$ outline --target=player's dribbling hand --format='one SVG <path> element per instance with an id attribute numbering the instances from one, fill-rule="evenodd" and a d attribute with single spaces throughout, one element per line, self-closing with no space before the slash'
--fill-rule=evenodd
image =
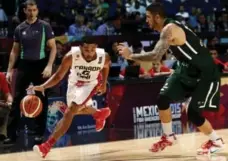
<path id="1" fill-rule="evenodd" d="M 123 45 L 125 44 L 119 43 L 117 47 L 117 49 L 119 53 L 122 57 L 126 59 L 130 59 L 131 54 L 132 54 L 129 48 L 125 46 Z"/>
<path id="2" fill-rule="evenodd" d="M 38 91 L 42 93 L 44 96 L 45 94 L 44 95 L 45 88 L 42 86 L 29 86 L 26 90 L 26 91 L 31 90 Z"/>
<path id="3" fill-rule="evenodd" d="M 51 76 L 52 72 L 52 66 L 51 65 L 47 65 L 42 73 L 43 77 L 43 78 L 47 78 Z"/>
<path id="4" fill-rule="evenodd" d="M 106 83 L 105 83 L 101 85 L 97 88 L 97 95 L 101 95 L 105 93 L 107 89 Z"/>

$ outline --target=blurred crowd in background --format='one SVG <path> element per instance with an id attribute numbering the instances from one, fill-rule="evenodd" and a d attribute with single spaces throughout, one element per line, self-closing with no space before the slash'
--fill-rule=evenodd
<path id="1" fill-rule="evenodd" d="M 215 57 L 219 57 L 220 60 L 225 63 L 228 59 L 226 58 L 228 53 L 227 49 L 226 40 L 221 38 L 221 33 L 228 31 L 228 14 L 227 6 L 219 0 L 37 0 L 40 18 L 50 23 L 56 36 L 66 35 L 75 37 L 79 40 L 84 36 L 98 36 L 103 35 L 107 36 L 116 35 L 128 35 L 133 33 L 156 34 L 156 31 L 151 31 L 148 27 L 145 21 L 146 11 L 146 7 L 152 3 L 157 2 L 162 2 L 166 10 L 168 16 L 176 19 L 192 28 L 197 33 L 212 32 L 213 34 L 206 38 L 204 42 L 208 47 Z M 0 37 L 13 37 L 13 33 L 16 26 L 25 19 L 25 15 L 23 11 L 23 4 L 24 0 L 19 0 L 15 1 L 9 0 L 8 1 L 0 0 Z M 128 65 L 134 65 L 136 62 L 128 62 L 119 57 L 116 50 L 117 42 L 111 42 L 105 48 L 110 55 L 113 63 L 121 64 L 121 70 Z M 127 44 L 132 48 L 133 52 L 138 53 L 142 51 L 151 50 L 155 42 L 147 49 L 144 48 L 144 44 L 139 40 L 133 44 Z M 62 58 L 65 53 L 64 46 L 60 41 L 56 41 L 58 54 L 57 55 L 56 64 L 60 63 Z M 151 66 L 159 67 L 163 65 L 170 68 L 170 61 L 168 63 L 160 62 L 153 62 Z M 173 60 L 174 59 L 171 54 L 167 53 L 163 60 Z M 149 72 L 141 72 L 141 74 L 146 73 L 147 77 Z M 223 45 L 220 41 L 224 40 Z"/>
<path id="2" fill-rule="evenodd" d="M 42 19 L 49 22 L 53 27 L 56 36 L 64 34 L 80 37 L 86 35 L 110 35 L 121 34 L 133 31 L 141 31 L 147 28 L 147 26 L 144 21 L 146 12 L 146 7 L 153 2 L 162 2 L 164 5 L 168 16 L 176 18 L 185 24 L 187 24 L 197 32 L 212 31 L 210 32 L 221 31 L 228 31 L 228 16 L 226 6 L 221 4 L 220 0 L 146 0 L 60 0 L 38 0 L 39 14 Z M 11 36 L 14 27 L 25 19 L 25 16 L 23 12 L 23 4 L 24 0 L 16 0 L 16 4 L 10 4 L 11 1 L 0 0 L 0 8 L 1 36 L 10 34 Z"/>

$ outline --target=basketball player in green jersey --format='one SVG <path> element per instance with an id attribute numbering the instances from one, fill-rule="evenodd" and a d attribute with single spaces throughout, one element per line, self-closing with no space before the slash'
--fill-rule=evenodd
<path id="1" fill-rule="evenodd" d="M 190 96 L 191 98 L 188 109 L 188 119 L 197 126 L 200 131 L 209 137 L 209 140 L 202 145 L 197 151 L 197 154 L 204 154 L 213 153 L 223 149 L 224 143 L 222 139 L 216 133 L 209 122 L 201 114 L 201 110 L 209 110 L 218 111 L 219 106 L 220 92 L 219 93 L 220 81 L 219 72 L 208 50 L 196 35 L 196 34 L 187 27 L 178 22 L 165 17 L 164 9 L 162 5 L 157 3 L 154 3 L 147 7 L 146 20 L 150 28 L 160 32 L 160 38 L 153 51 L 144 53 L 136 54 L 133 55 L 128 48 L 120 44 L 118 47 L 119 52 L 124 58 L 136 61 L 148 61 L 161 60 L 162 57 L 169 49 L 180 63 L 180 64 L 173 74 L 169 77 L 161 90 L 157 102 L 158 108 L 164 134 L 158 142 L 153 144 L 151 148 L 151 152 L 157 152 L 163 150 L 168 146 L 172 146 L 177 140 L 172 130 L 172 117 L 171 110 L 169 107 L 170 103 L 176 101 L 181 101 Z"/>

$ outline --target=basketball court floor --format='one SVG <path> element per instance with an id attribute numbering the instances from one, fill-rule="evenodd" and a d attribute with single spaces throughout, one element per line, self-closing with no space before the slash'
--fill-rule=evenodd
<path id="1" fill-rule="evenodd" d="M 50 161 L 149 161 L 153 160 L 160 161 L 194 161 L 198 160 L 209 161 L 228 161 L 228 146 L 226 145 L 223 151 L 220 152 L 215 155 L 207 156 L 197 156 L 196 153 L 197 148 L 204 142 L 207 140 L 207 137 L 199 133 L 189 133 L 187 134 L 183 134 L 177 135 L 178 139 L 178 143 L 172 147 L 170 147 L 164 151 L 159 153 L 153 153 L 149 151 L 151 144 L 159 139 L 158 137 L 155 137 L 143 139 L 137 139 L 121 141 L 115 141 L 106 143 L 94 144 L 90 144 L 77 146 L 73 146 L 60 148 L 56 148 L 51 151 L 45 160 Z M 31 151 L 26 152 L 15 153 L 3 154 L 0 155 L 0 161 L 38 161 L 42 160 L 37 154 Z M 225 142 L 228 142 L 228 129 L 223 129 L 217 131 L 219 135 L 223 138 Z"/>

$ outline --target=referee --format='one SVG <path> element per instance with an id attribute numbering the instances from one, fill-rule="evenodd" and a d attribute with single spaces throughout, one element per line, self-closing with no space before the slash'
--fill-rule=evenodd
<path id="1" fill-rule="evenodd" d="M 31 82 L 35 85 L 39 85 L 46 81 L 47 78 L 51 76 L 53 63 L 55 59 L 56 53 L 56 46 L 54 36 L 52 29 L 48 23 L 39 19 L 38 18 L 38 8 L 36 2 L 32 0 L 25 1 L 24 10 L 26 16 L 26 20 L 17 26 L 15 30 L 14 37 L 14 41 L 10 57 L 7 74 L 7 79 L 10 84 L 12 80 L 12 71 L 17 63 L 17 70 L 14 100 L 12 106 L 12 110 L 10 116 L 12 120 L 8 127 L 8 138 L 4 142 L 4 144 L 14 144 L 17 138 L 16 131 L 18 130 L 20 121 L 20 102 L 26 94 L 26 90 Z M 47 97 L 42 95 L 41 93 L 37 92 L 36 95 L 40 97 L 43 103 L 44 107 L 42 112 L 35 120 L 36 127 L 35 130 L 36 135 L 35 140 L 38 141 L 42 141 L 42 137 L 45 131 L 46 120 L 47 114 Z M 47 47 L 49 48 L 50 54 L 45 53 Z"/>

